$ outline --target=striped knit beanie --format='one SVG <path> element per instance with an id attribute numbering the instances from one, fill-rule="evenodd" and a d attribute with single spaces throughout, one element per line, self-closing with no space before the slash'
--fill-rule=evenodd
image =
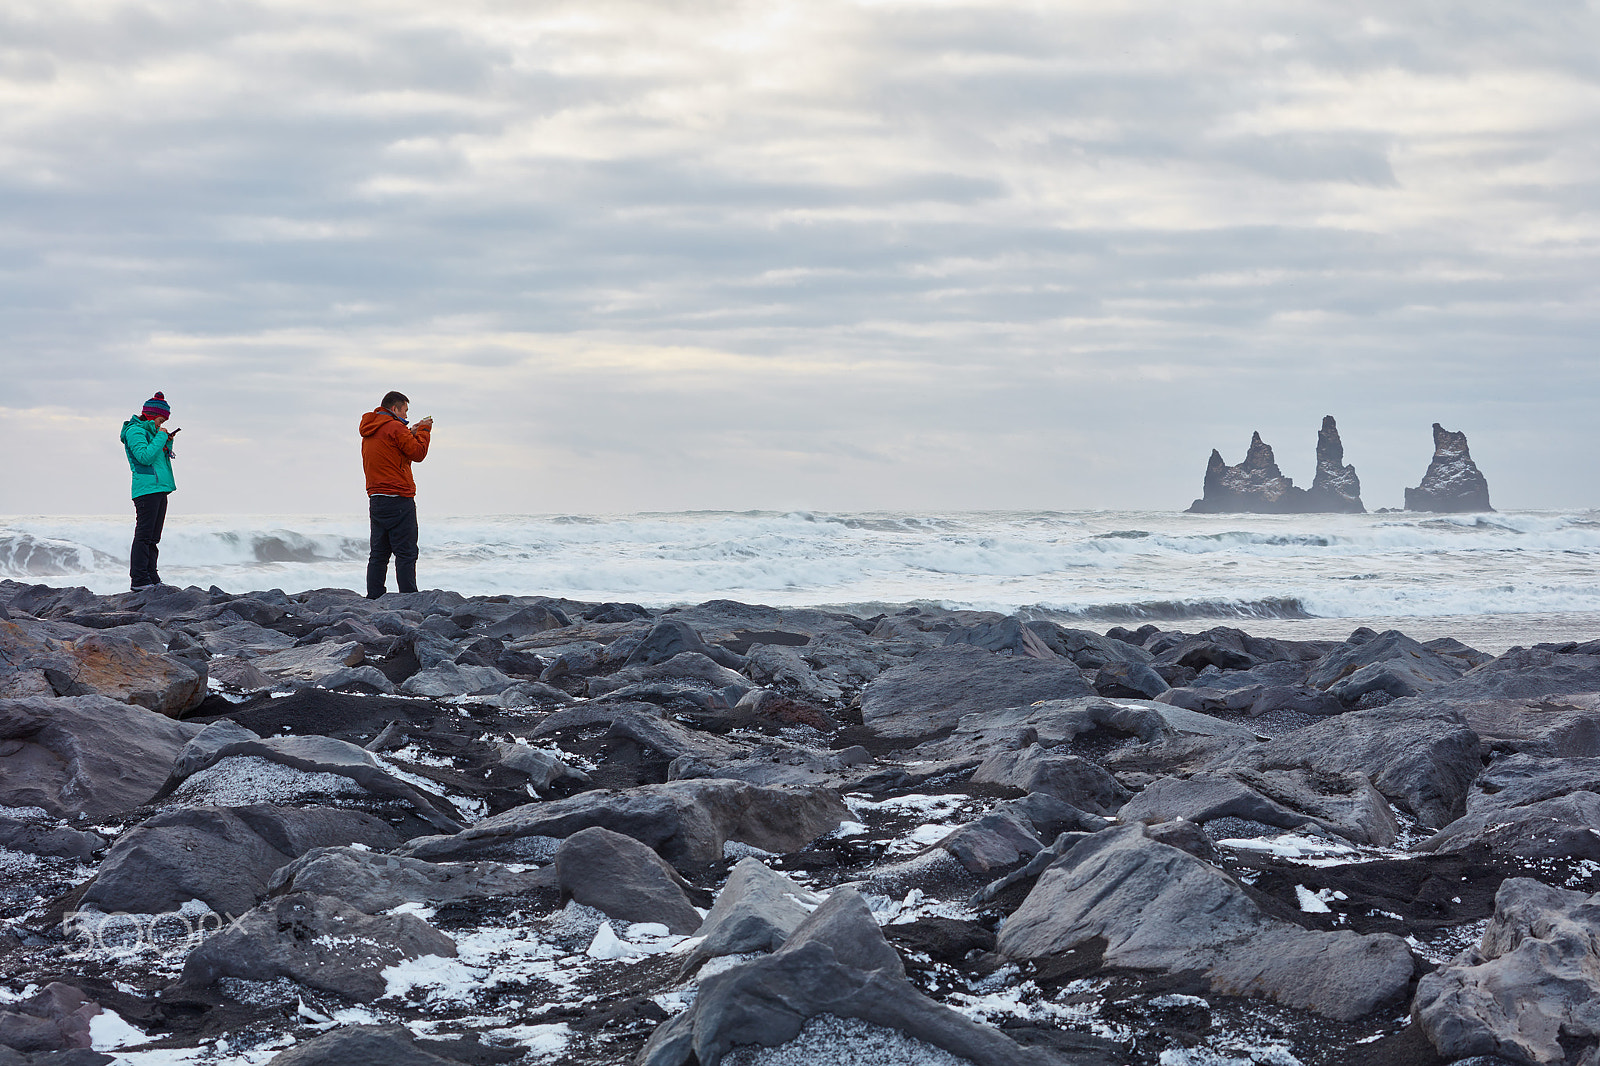
<path id="1" fill-rule="evenodd" d="M 170 404 L 165 400 L 163 392 L 158 391 L 152 398 L 146 401 L 141 412 L 141 417 L 148 420 L 158 417 L 170 417 Z"/>

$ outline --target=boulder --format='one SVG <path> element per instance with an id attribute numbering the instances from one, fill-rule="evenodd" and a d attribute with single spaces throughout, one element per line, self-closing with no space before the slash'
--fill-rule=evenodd
<path id="1" fill-rule="evenodd" d="M 755 687 L 749 678 L 716 662 L 700 652 L 683 652 L 663 662 L 655 664 L 626 666 L 608 677 L 590 679 L 588 690 L 591 696 L 606 695 L 640 683 L 667 682 L 685 683 L 719 694 L 721 701 L 731 706 Z"/>
<path id="2" fill-rule="evenodd" d="M 1228 466 L 1217 450 L 1212 451 L 1205 474 L 1203 496 L 1193 502 L 1187 513 L 1303 513 L 1306 508 L 1306 491 L 1294 486 L 1291 479 L 1283 476 L 1275 461 L 1272 448 L 1262 441 L 1259 432 L 1254 432 L 1245 460 L 1237 466 Z"/>
<path id="3" fill-rule="evenodd" d="M 1054 1060 L 1041 1051 L 1021 1047 L 998 1030 L 977 1023 L 923 996 L 908 983 L 900 958 L 885 940 L 859 892 L 840 887 L 792 933 L 779 951 L 703 979 L 691 1008 L 659 1026 L 638 1056 L 638 1066 L 717 1066 L 735 1045 L 780 1046 L 797 1038 L 808 1019 L 820 1017 L 854 1019 L 901 1033 L 978 1066 L 1042 1066 Z"/>
<path id="4" fill-rule="evenodd" d="M 1062 753 L 1083 754 L 1075 749 L 1080 742 L 1085 743 L 1084 751 L 1103 750 L 1105 744 L 1121 735 L 1129 744 L 1154 745 L 1177 738 L 1221 738 L 1240 744 L 1261 739 L 1258 733 L 1244 725 L 1154 701 L 1092 697 L 1068 700 L 1055 700 L 971 714 L 961 718 L 949 739 L 931 742 L 918 749 L 931 757 L 956 758 L 978 756 L 980 760 L 999 751 L 1013 751 L 1034 742 Z"/>
<path id="5" fill-rule="evenodd" d="M 1497 855 L 1537 858 L 1600 859 L 1600 836 L 1593 827 L 1600 825 L 1600 757 L 1545 758 L 1521 753 L 1500 758 L 1480 775 L 1466 799 L 1466 813 L 1417 848 L 1427 851 L 1456 851 L 1476 845 L 1486 846 Z"/>
<path id="6" fill-rule="evenodd" d="M 1318 434 L 1316 449 L 1316 472 L 1305 502 L 1308 512 L 1366 513 L 1360 497 L 1361 487 L 1354 465 L 1345 465 L 1342 444 L 1334 417 L 1326 415 Z"/>
<path id="7" fill-rule="evenodd" d="M 267 1066 L 353 1066 L 358 1063 L 367 1066 L 461 1066 L 460 1060 L 436 1055 L 418 1046 L 411 1031 L 402 1024 L 369 1026 L 343 1026 L 300 1043 L 278 1054 L 268 1061 Z"/>
<path id="8" fill-rule="evenodd" d="M 513 685 L 513 680 L 493 666 L 464 665 L 451 661 L 444 661 L 412 675 L 399 688 L 405 694 L 438 698 L 465 696 L 496 695 Z"/>
<path id="9" fill-rule="evenodd" d="M 101 1012 L 101 1006 L 74 986 L 53 980 L 40 991 L 0 1008 L 0 1057 L 9 1049 L 38 1056 L 25 1061 L 42 1065 L 71 1058 L 71 1066 L 88 1066 L 92 1062 L 110 1062 L 108 1058 L 98 1056 L 82 1058 L 70 1055 L 71 1049 L 88 1049 L 92 1046 L 91 1025 L 93 1017 Z M 70 1053 L 58 1057 L 50 1052 Z"/>
<path id="10" fill-rule="evenodd" d="M 1384 797 L 1361 774 L 1322 774 L 1299 770 L 1258 773 L 1237 772 L 1231 773 L 1203 772 L 1187 777 L 1164 777 L 1146 786 L 1117 812 L 1122 822 L 1164 823 L 1179 820 L 1202 824 L 1220 818 L 1238 818 L 1287 829 L 1310 827 L 1362 844 L 1386 846 L 1398 839 L 1399 828 Z"/>
<path id="11" fill-rule="evenodd" d="M 1516 752 L 1543 757 L 1600 757 L 1600 691 L 1538 698 L 1492 699 L 1454 704 L 1471 728 L 1478 733 L 1486 750 Z"/>
<path id="12" fill-rule="evenodd" d="M 330 642 L 291 648 L 260 656 L 252 661 L 254 666 L 264 674 L 277 680 L 297 680 L 314 684 L 344 668 L 359 666 L 364 662 L 365 652 L 359 642 L 343 643 Z"/>
<path id="13" fill-rule="evenodd" d="M 854 769 L 871 758 L 860 746 L 842 750 L 822 748 L 773 737 L 753 745 L 743 756 L 722 762 L 709 762 L 692 755 L 680 756 L 668 766 L 668 780 L 702 777 L 725 778 L 767 787 L 786 785 L 809 787 L 820 785 L 841 788 L 856 781 L 860 774 Z"/>
<path id="14" fill-rule="evenodd" d="M 1069 659 L 1085 671 L 1097 670 L 1123 663 L 1148 665 L 1153 659 L 1152 655 L 1141 647 L 1085 630 L 1068 628 L 1049 621 L 1039 620 L 1025 623 L 1025 627 L 1058 656 Z"/>
<path id="15" fill-rule="evenodd" d="M 748 745 L 684 726 L 661 713 L 659 708 L 643 703 L 616 704 L 615 710 L 597 720 L 611 719 L 607 739 L 626 739 L 669 760 L 689 757 L 714 767 L 718 767 L 747 755 L 750 750 Z"/>
<path id="16" fill-rule="evenodd" d="M 368 1003 L 386 994 L 385 968 L 425 956 L 456 957 L 456 942 L 412 914 L 370 916 L 334 898 L 300 893 L 273 898 L 200 943 L 189 955 L 180 980 L 188 988 L 207 988 L 224 976 L 264 982 L 284 977 L 317 990 L 336 994 Z"/>
<path id="17" fill-rule="evenodd" d="M 1111 663 L 1100 668 L 1093 677 L 1093 687 L 1101 696 L 1157 699 L 1171 687 L 1151 666 L 1140 663 Z"/>
<path id="18" fill-rule="evenodd" d="M 697 631 L 684 622 L 672 617 L 658 620 L 624 662 L 622 666 L 651 665 L 665 662 L 684 652 L 696 652 L 706 656 L 720 665 L 736 670 L 743 667 L 743 658 L 716 645 L 708 645 Z"/>
<path id="19" fill-rule="evenodd" d="M 1013 812 L 991 812 L 954 830 L 935 845 L 944 849 L 970 872 L 982 875 L 1012 866 L 1039 853 L 1045 846 L 1024 818 Z"/>
<path id="20" fill-rule="evenodd" d="M 1113 813 L 1129 798 L 1129 792 L 1099 764 L 1080 756 L 1054 751 L 1034 743 L 1024 750 L 998 752 L 990 756 L 977 768 L 971 779 L 973 784 L 990 784 L 1016 787 L 1030 793 L 1045 793 L 1083 810 L 1101 814 Z"/>
<path id="21" fill-rule="evenodd" d="M 417 838 L 402 846 L 398 853 L 435 861 L 503 854 L 518 857 L 518 840 L 530 837 L 563 838 L 594 825 L 628 835 L 646 844 L 676 867 L 700 866 L 721 859 L 724 844 L 731 839 L 774 853 L 794 852 L 851 817 L 836 791 L 824 788 L 764 788 L 733 780 L 675 780 L 623 790 L 595 790 L 552 802 L 527 804 L 489 817 L 454 835 Z"/>
<path id="22" fill-rule="evenodd" d="M 320 687 L 337 691 L 392 695 L 398 691 L 395 685 L 388 677 L 375 667 L 366 665 L 341 669 L 325 676 L 317 683 Z"/>
<path id="23" fill-rule="evenodd" d="M 0 815 L 0 849 L 33 855 L 69 858 L 85 862 L 89 861 L 94 853 L 106 847 L 108 841 L 100 835 L 50 824 L 47 820 L 26 820 Z"/>
<path id="24" fill-rule="evenodd" d="M 1461 677 L 1466 670 L 1461 660 L 1432 652 L 1416 641 L 1392 629 L 1360 644 L 1346 644 L 1319 660 L 1307 675 L 1306 684 L 1314 689 L 1323 690 L 1347 704 L 1352 704 L 1369 692 L 1383 692 L 1397 698 L 1419 695 Z"/>
<path id="25" fill-rule="evenodd" d="M 1394 935 L 1314 932 L 1265 915 L 1233 878 L 1185 851 L 1150 839 L 1139 824 L 1111 828 L 1080 840 L 1043 871 L 1030 894 L 1000 929 L 996 951 L 1015 960 L 1043 959 L 1097 940 L 1104 942 L 1104 963 L 1133 969 L 1200 974 L 1213 994 L 1257 995 L 1343 1021 L 1351 1021 L 1404 994 L 1413 974 L 1413 960 L 1404 940 Z"/>
<path id="26" fill-rule="evenodd" d="M 1477 945 L 1419 980 L 1411 1016 L 1441 1056 L 1451 1061 L 1472 1056 L 1496 1056 L 1516 1063 L 1589 1065 L 1596 1061 L 1600 1040 L 1600 896 L 1551 887 L 1528 878 L 1507 878 L 1496 893 L 1494 914 Z"/>
<path id="27" fill-rule="evenodd" d="M 1600 826 L 1600 793 L 1584 790 L 1513 807 L 1471 811 L 1416 846 L 1416 850 L 1446 852 L 1482 847 L 1496 855 L 1532 859 L 1600 860 L 1600 835 L 1594 827 Z"/>
<path id="28" fill-rule="evenodd" d="M 1466 799 L 1466 808 L 1470 811 L 1503 811 L 1580 791 L 1600 792 L 1600 757 L 1547 758 L 1526 754 L 1515 754 L 1499 758 L 1479 775 Z"/>
<path id="29" fill-rule="evenodd" d="M 508 897 L 556 888 L 552 869 L 518 870 L 493 862 L 439 864 L 349 847 L 319 847 L 306 852 L 271 875 L 267 890 L 273 895 L 301 893 L 335 897 L 366 914 L 379 914 L 405 903 L 441 904 L 463 900 Z"/>
<path id="30" fill-rule="evenodd" d="M 1230 642 L 1217 640 L 1204 636 L 1186 638 L 1158 652 L 1153 660 L 1154 669 L 1180 667 L 1199 673 L 1211 668 L 1222 671 L 1246 671 L 1260 664 L 1262 660 Z"/>
<path id="31" fill-rule="evenodd" d="M 336 809 L 248 806 L 235 808 L 199 807 L 161 812 L 119 836 L 81 898 L 80 906 L 105 912 L 157 914 L 178 910 L 188 900 L 199 900 L 221 915 L 242 915 L 267 897 L 269 883 L 276 870 L 312 849 L 357 842 L 386 849 L 401 842 L 391 827 L 364 813 Z"/>
<path id="32" fill-rule="evenodd" d="M 928 650 L 910 663 L 892 668 L 867 685 L 860 696 L 864 725 L 883 736 L 909 738 L 950 732 L 964 715 L 1027 705 L 1040 701 L 1088 696 L 1093 693 L 1077 666 L 1070 662 L 1042 661 L 1027 657 L 996 655 L 974 646 L 961 644 Z"/>
<path id="33" fill-rule="evenodd" d="M 1226 755 L 1210 769 L 1286 770 L 1303 769 L 1326 774 L 1360 773 L 1370 780 L 1381 794 L 1430 828 L 1441 828 L 1463 813 L 1466 792 L 1482 768 L 1479 739 L 1456 711 L 1413 708 L 1398 701 L 1374 710 L 1349 712 L 1320 721 L 1266 742 L 1252 745 Z"/>
<path id="34" fill-rule="evenodd" d="M 206 696 L 206 669 L 204 663 L 191 663 L 166 655 L 152 652 L 129 639 L 101 631 L 59 645 L 56 664 L 45 667 L 46 676 L 59 695 L 102 695 L 177 718 L 198 706 Z"/>
<path id="35" fill-rule="evenodd" d="M 480 627 L 479 631 L 488 636 L 507 641 L 518 640 L 534 634 L 570 626 L 572 621 L 563 613 L 549 607 L 536 605 L 518 610 L 502 619 Z"/>
<path id="36" fill-rule="evenodd" d="M 200 645 L 214 657 L 236 657 L 250 659 L 290 649 L 296 645 L 294 639 L 283 633 L 248 622 L 235 622 L 220 629 L 199 631 L 197 635 Z"/>
<path id="37" fill-rule="evenodd" d="M 1065 830 L 1096 832 L 1111 824 L 1107 819 L 1073 806 L 1049 794 L 1037 792 L 1023 797 L 1000 802 L 991 809 L 991 813 L 1014 815 L 1028 825 L 1041 840 L 1051 840 Z"/>
<path id="38" fill-rule="evenodd" d="M 551 705 L 563 705 L 575 702 L 574 696 L 562 690 L 538 681 L 516 681 L 491 699 L 480 701 L 507 709 L 518 710 Z"/>
<path id="39" fill-rule="evenodd" d="M 164 799 L 197 774 L 231 758 L 257 758 L 308 774 L 332 774 L 346 779 L 375 796 L 400 799 L 437 828 L 452 832 L 462 828 L 460 817 L 446 798 L 425 792 L 386 770 L 370 752 L 347 742 L 319 735 L 288 735 L 263 739 L 229 721 L 227 733 L 214 734 L 217 742 L 196 744 L 185 749 L 150 802 Z"/>
<path id="40" fill-rule="evenodd" d="M 565 839 L 554 855 L 557 885 L 579 903 L 599 910 L 610 917 L 630 922 L 650 922 L 665 925 L 671 933 L 692 936 L 701 924 L 701 916 L 689 900 L 687 883 L 650 848 L 631 837 L 597 827 L 580 831 Z"/>
<path id="41" fill-rule="evenodd" d="M 707 959 L 726 955 L 776 951 L 822 899 L 753 857 L 745 857 L 735 866 L 698 931 L 699 943 L 686 955 L 679 978 L 692 974 Z"/>
<path id="42" fill-rule="evenodd" d="M 159 786 L 180 750 L 202 727 L 102 696 L 0 700 L 0 804 L 15 807 L 38 806 L 55 817 L 106 817 L 145 803 Z"/>
<path id="43" fill-rule="evenodd" d="M 541 796 L 555 795 L 555 785 L 563 783 L 579 787 L 591 783 L 588 775 L 567 765 L 559 756 L 552 752 L 534 748 L 520 743 L 500 743 L 495 746 L 498 756 L 494 764 L 527 776 L 529 786 Z"/>
<path id="44" fill-rule="evenodd" d="M 1405 489 L 1405 510 L 1412 511 L 1459 513 L 1466 512 L 1492 512 L 1486 479 L 1471 458 L 1465 433 L 1447 431 L 1438 423 L 1433 423 L 1432 430 L 1435 451 L 1419 487 Z"/>
<path id="45" fill-rule="evenodd" d="M 249 660 L 236 656 L 221 656 L 209 660 L 208 669 L 210 678 L 219 682 L 228 688 L 241 692 L 254 692 L 269 689 L 273 686 L 273 679 L 264 674 Z"/>
<path id="46" fill-rule="evenodd" d="M 968 644 L 998 654 L 1026 656 L 1042 660 L 1054 660 L 1060 657 L 1036 632 L 1014 615 L 1000 620 L 954 630 L 945 639 L 945 645 Z"/>
<path id="47" fill-rule="evenodd" d="M 1257 684 L 1239 688 L 1219 688 L 1206 685 L 1170 689 L 1154 698 L 1177 707 L 1206 714 L 1228 713 L 1255 717 L 1280 711 L 1323 716 L 1342 713 L 1348 708 L 1337 698 L 1301 685 L 1289 686 Z"/>
<path id="48" fill-rule="evenodd" d="M 746 668 L 750 677 L 760 684 L 776 686 L 810 700 L 827 702 L 839 700 L 843 693 L 839 685 L 822 679 L 794 645 L 754 644 L 748 650 Z"/>
<path id="49" fill-rule="evenodd" d="M 1426 693 L 1429 698 L 1453 704 L 1488 699 L 1525 699 L 1549 695 L 1564 696 L 1568 694 L 1600 692 L 1600 653 L 1562 653 L 1546 647 L 1529 649 L 1515 647 L 1493 660 L 1468 670 L 1456 679 Z"/>

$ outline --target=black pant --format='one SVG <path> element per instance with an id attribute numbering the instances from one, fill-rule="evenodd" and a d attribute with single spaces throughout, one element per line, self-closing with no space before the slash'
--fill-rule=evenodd
<path id="1" fill-rule="evenodd" d="M 416 563 L 418 556 L 418 525 L 414 498 L 385 496 L 370 496 L 369 501 L 371 527 L 370 554 L 367 571 L 367 599 L 377 599 L 384 594 L 390 555 L 394 555 L 397 586 L 401 593 L 416 592 Z"/>
<path id="2" fill-rule="evenodd" d="M 133 588 L 159 583 L 158 564 L 159 544 L 167 511 L 169 493 L 162 492 L 143 495 L 133 499 L 136 516 L 136 525 L 130 553 L 130 581 Z"/>

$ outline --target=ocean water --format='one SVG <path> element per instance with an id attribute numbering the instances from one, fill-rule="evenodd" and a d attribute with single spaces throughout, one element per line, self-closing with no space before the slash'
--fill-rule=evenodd
<path id="1" fill-rule="evenodd" d="M 423 516 L 419 583 L 469 594 L 535 594 L 669 606 L 722 598 L 775 605 L 841 607 L 872 613 L 910 603 L 1021 612 L 1095 627 L 1148 621 L 1191 630 L 1225 622 L 1262 634 L 1341 638 L 1357 625 L 1401 628 L 1422 638 L 1449 634 L 1494 652 L 1518 643 L 1600 637 L 1600 511 L 1507 512 L 1487 515 L 1203 515 L 1133 511 L 907 513 L 705 512 L 575 515 Z M 163 539 L 161 571 L 165 581 L 235 590 L 363 587 L 366 517 L 352 516 L 171 516 Z M 0 519 L 0 577 L 111 592 L 125 589 L 131 516 L 16 516 Z"/>

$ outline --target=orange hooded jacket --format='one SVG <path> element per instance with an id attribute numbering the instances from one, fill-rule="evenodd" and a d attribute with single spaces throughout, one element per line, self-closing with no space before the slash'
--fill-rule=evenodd
<path id="1" fill-rule="evenodd" d="M 385 408 L 380 407 L 362 416 L 359 429 L 362 440 L 362 454 L 368 495 L 415 496 L 415 486 L 411 471 L 411 463 L 423 461 L 428 452 L 431 430 L 427 428 L 410 429 L 404 422 Z"/>

